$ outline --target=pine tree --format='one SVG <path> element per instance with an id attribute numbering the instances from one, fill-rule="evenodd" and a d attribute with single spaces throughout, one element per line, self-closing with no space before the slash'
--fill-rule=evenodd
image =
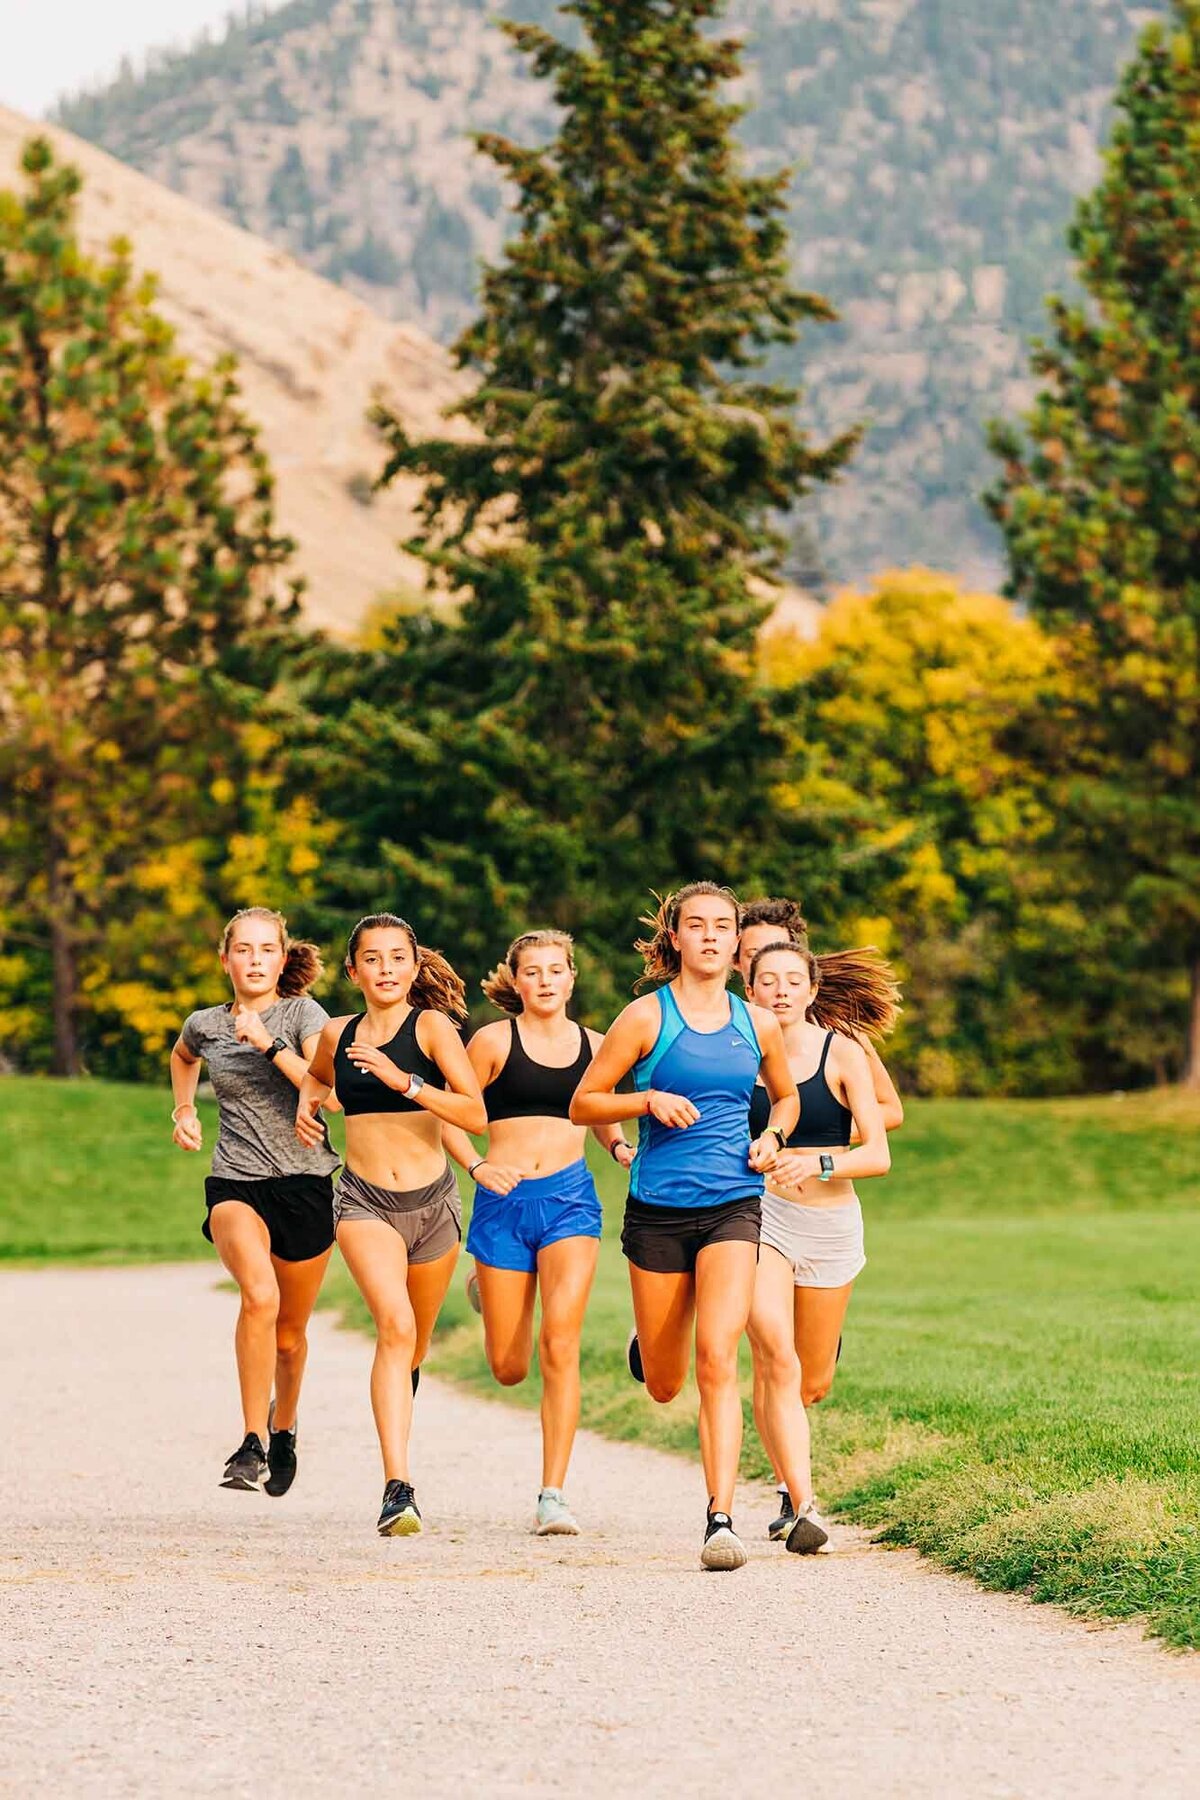
<path id="1" fill-rule="evenodd" d="M 1040 751 L 1057 770 L 1064 826 L 1086 848 L 1097 899 L 1109 909 L 1122 958 L 1190 979 L 1190 1029 L 1182 1065 L 1186 1081 L 1200 1086 L 1200 201 L 1200 5 L 1176 0 L 1173 19 L 1149 26 L 1119 86 L 1115 125 L 1103 179 L 1079 207 L 1069 239 L 1086 297 L 1080 304 L 1051 299 L 1052 338 L 1038 347 L 1033 363 L 1044 384 L 1022 434 L 997 427 L 992 444 L 1006 465 L 990 502 L 1007 539 L 1013 593 L 1056 633 L 1067 679 L 1040 720 Z"/>
<path id="2" fill-rule="evenodd" d="M 0 935 L 47 954 L 56 1071 L 75 1074 L 81 1066 L 79 1019 L 102 940 L 155 886 L 147 865 L 226 818 L 247 764 L 240 725 L 271 681 L 295 601 L 278 592 L 279 571 L 293 547 L 272 529 L 271 478 L 253 428 L 241 411 L 230 366 L 195 375 L 174 349 L 171 330 L 152 308 L 153 283 L 135 278 L 127 245 L 117 243 L 105 261 L 83 254 L 75 232 L 78 172 L 55 162 L 49 142 L 34 138 L 23 153 L 25 191 L 0 193 L 0 636 L 5 669 L 0 718 L 0 819 L 6 844 L 0 883 Z M 167 894 L 166 919 L 181 916 Z"/>
<path id="3" fill-rule="evenodd" d="M 456 346 L 457 361 L 476 378 L 453 435 L 413 442 L 395 416 L 379 415 L 392 450 L 383 480 L 415 475 L 425 484 L 422 531 L 413 544 L 440 590 L 461 603 L 456 616 L 400 621 L 394 651 L 369 681 L 371 703 L 422 729 L 383 770 L 358 769 L 356 792 L 375 784 L 375 837 L 445 931 L 457 891 L 490 895 L 482 914 L 468 901 L 455 921 L 456 942 L 485 957 L 510 924 L 548 916 L 607 941 L 626 941 L 647 885 L 702 871 L 742 872 L 776 831 L 767 794 L 782 738 L 755 683 L 755 641 L 783 546 L 770 521 L 846 462 L 855 433 L 814 449 L 796 421 L 797 393 L 764 379 L 756 365 L 807 323 L 832 317 L 826 302 L 789 285 L 783 175 L 749 175 L 732 138 L 739 112 L 720 92 L 739 70 L 738 44 L 709 34 L 721 0 L 575 0 L 562 8 L 582 29 L 576 47 L 531 24 L 504 27 L 540 78 L 551 81 L 561 124 L 552 143 L 529 149 L 492 135 L 478 141 L 516 189 L 520 231 L 483 279 L 483 313 Z"/>

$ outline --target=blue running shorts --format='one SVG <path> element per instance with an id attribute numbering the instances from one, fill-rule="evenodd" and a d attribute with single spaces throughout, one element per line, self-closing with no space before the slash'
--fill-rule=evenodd
<path id="1" fill-rule="evenodd" d="M 538 1250 L 570 1237 L 602 1237 L 602 1214 L 594 1180 L 583 1158 L 565 1168 L 547 1176 L 523 1179 L 506 1197 L 477 1184 L 466 1250 L 489 1267 L 526 1272 L 536 1271 Z"/>

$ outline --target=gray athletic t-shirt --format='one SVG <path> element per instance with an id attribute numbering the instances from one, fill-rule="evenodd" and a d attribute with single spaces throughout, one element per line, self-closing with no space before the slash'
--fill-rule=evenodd
<path id="1" fill-rule="evenodd" d="M 301 1174 L 324 1175 L 334 1170 L 339 1160 L 330 1147 L 309 1150 L 294 1135 L 299 1090 L 257 1049 L 236 1039 L 232 1012 L 221 1004 L 193 1012 L 184 1023 L 180 1037 L 189 1054 L 205 1060 L 219 1107 L 219 1131 L 212 1162 L 212 1173 L 246 1181 Z M 321 1032 L 329 1017 L 319 1003 L 307 995 L 281 999 L 260 1015 L 267 1030 L 301 1055 L 304 1041 Z"/>

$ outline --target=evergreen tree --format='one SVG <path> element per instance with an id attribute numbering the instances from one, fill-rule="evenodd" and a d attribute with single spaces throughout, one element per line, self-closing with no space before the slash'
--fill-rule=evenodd
<path id="1" fill-rule="evenodd" d="M 1006 536 L 1011 563 L 1010 590 L 1056 633 L 1067 678 L 1041 710 L 1040 752 L 1058 772 L 1064 823 L 1088 854 L 1097 899 L 1108 907 L 1120 958 L 1190 978 L 1190 1029 L 1182 1065 L 1187 1081 L 1200 1086 L 1200 203 L 1200 7 L 1192 0 L 1175 0 L 1173 19 L 1148 27 L 1118 89 L 1117 118 L 1101 184 L 1079 207 L 1070 238 L 1085 301 L 1051 300 L 1052 338 L 1037 348 L 1034 365 L 1044 385 L 1022 434 L 997 427 L 992 443 L 1006 465 L 990 502 Z"/>
<path id="2" fill-rule="evenodd" d="M 492 135 L 478 141 L 516 189 L 520 231 L 483 279 L 483 312 L 455 349 L 476 380 L 453 435 L 413 442 L 395 416 L 379 415 L 392 450 L 383 480 L 415 475 L 425 483 L 421 532 L 412 546 L 459 611 L 398 622 L 391 654 L 379 659 L 360 690 L 375 716 L 372 758 L 351 755 L 346 768 L 359 805 L 369 792 L 370 841 L 406 881 L 412 907 L 482 962 L 512 925 L 549 917 L 604 944 L 627 942 L 647 886 L 702 872 L 753 876 L 780 847 L 768 793 L 782 739 L 755 679 L 755 641 L 783 544 L 770 522 L 849 457 L 855 433 L 814 449 L 795 420 L 796 394 L 753 373 L 768 349 L 832 314 L 824 301 L 789 286 L 783 175 L 748 175 L 732 138 L 739 112 L 720 92 L 739 70 L 738 45 L 708 32 L 721 0 L 575 0 L 561 9 L 582 27 L 577 48 L 530 24 L 504 27 L 540 78 L 551 80 L 561 125 L 552 143 L 529 149 Z"/>
<path id="3" fill-rule="evenodd" d="M 237 819 L 237 793 L 248 766 L 241 726 L 269 684 L 296 600 L 276 596 L 278 572 L 293 547 L 272 530 L 271 477 L 228 366 L 195 376 L 174 349 L 171 330 L 152 310 L 153 282 L 134 278 L 128 246 L 116 243 L 106 261 L 84 255 L 75 234 L 76 170 L 56 164 L 48 142 L 35 138 L 24 151 L 25 192 L 0 192 L 0 636 L 5 669 L 0 718 L 0 818 L 6 846 L 0 881 L 0 935 L 46 957 L 57 1072 L 81 1068 L 80 1012 L 97 1001 L 92 988 L 104 942 L 158 886 L 153 865 L 208 830 L 218 837 Z M 191 898 L 166 894 L 160 936 L 171 938 Z M 114 971 L 144 980 L 146 969 Z"/>

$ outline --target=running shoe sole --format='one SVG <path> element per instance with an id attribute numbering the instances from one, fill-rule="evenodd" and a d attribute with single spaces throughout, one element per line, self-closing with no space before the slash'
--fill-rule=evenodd
<path id="1" fill-rule="evenodd" d="M 482 1313 L 482 1306 L 477 1275 L 473 1272 L 467 1276 L 465 1287 L 466 1296 L 470 1305 L 477 1315 Z"/>
<path id="2" fill-rule="evenodd" d="M 404 1537 L 421 1534 L 422 1520 L 412 1511 L 405 1511 L 386 1523 L 377 1527 L 379 1535 L 389 1537 L 399 1536 Z"/>
<path id="3" fill-rule="evenodd" d="M 645 1386 L 645 1373 L 636 1328 L 631 1331 L 627 1344 L 627 1363 L 630 1373 L 634 1380 Z"/>
<path id="4" fill-rule="evenodd" d="M 807 1515 L 799 1518 L 795 1521 L 787 1537 L 786 1548 L 788 1552 L 800 1555 L 809 1555 L 817 1553 L 829 1542 L 829 1533 Z"/>
<path id="5" fill-rule="evenodd" d="M 257 1480 L 253 1480 L 238 1475 L 223 1478 L 218 1485 L 223 1488 L 238 1491 L 259 1491 L 261 1486 L 261 1477 Z"/>
<path id="6" fill-rule="evenodd" d="M 768 1538 L 775 1543 L 787 1537 L 795 1523 L 795 1514 L 781 1516 L 771 1522 L 768 1528 Z"/>
<path id="7" fill-rule="evenodd" d="M 748 1559 L 744 1546 L 732 1531 L 722 1528 L 715 1532 L 703 1545 L 700 1561 L 704 1569 L 714 1571 L 732 1571 L 745 1565 Z"/>
<path id="8" fill-rule="evenodd" d="M 533 1534 L 539 1536 L 580 1535 L 580 1528 L 574 1520 L 558 1520 L 543 1524 L 536 1524 L 533 1529 Z"/>

